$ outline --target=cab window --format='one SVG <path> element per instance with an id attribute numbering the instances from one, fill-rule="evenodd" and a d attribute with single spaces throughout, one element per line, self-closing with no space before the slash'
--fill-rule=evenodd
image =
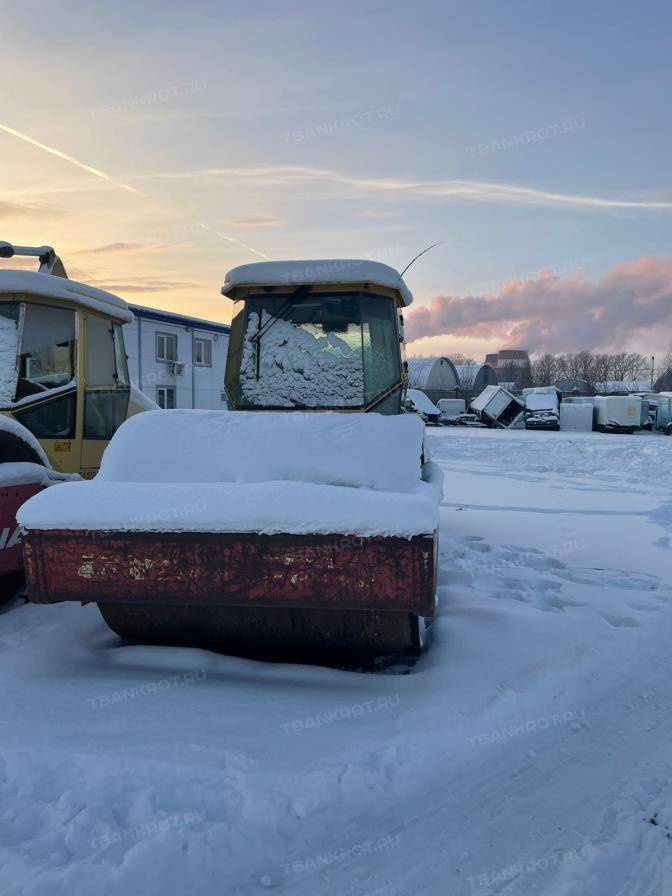
<path id="1" fill-rule="evenodd" d="M 98 387 L 115 385 L 116 364 L 115 355 L 115 345 L 112 324 L 107 320 L 94 316 L 87 316 L 86 321 L 86 385 Z"/>
<path id="2" fill-rule="evenodd" d="M 64 386 L 73 381 L 75 377 L 75 311 L 40 305 L 27 304 L 25 308 L 18 362 L 18 380 L 16 394 L 16 401 L 56 388 Z"/>
<path id="3" fill-rule="evenodd" d="M 16 419 L 39 439 L 62 438 L 75 438 L 76 406 L 76 391 L 73 387 L 73 391 L 63 395 L 58 395 L 14 412 Z"/>

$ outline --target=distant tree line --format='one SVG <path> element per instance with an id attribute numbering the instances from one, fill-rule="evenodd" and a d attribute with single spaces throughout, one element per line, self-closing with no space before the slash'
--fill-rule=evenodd
<path id="1" fill-rule="evenodd" d="M 450 358 L 455 366 L 469 366 L 474 365 L 477 363 L 473 358 L 466 355 L 460 352 L 450 353 Z"/>
<path id="2" fill-rule="evenodd" d="M 651 371 L 651 360 L 642 354 L 634 352 L 622 352 L 613 354 L 588 351 L 556 355 L 547 353 L 534 357 L 532 365 L 532 375 L 535 386 L 552 385 L 563 379 L 580 380 L 585 382 L 590 390 L 594 390 L 597 384 L 612 381 L 633 381 L 649 379 Z M 658 369 L 659 373 L 668 369 L 672 364 L 672 351 Z"/>

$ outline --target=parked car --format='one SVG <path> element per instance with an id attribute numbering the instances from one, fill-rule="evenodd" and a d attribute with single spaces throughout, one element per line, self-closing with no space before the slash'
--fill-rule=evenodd
<path id="1" fill-rule="evenodd" d="M 559 406 L 558 392 L 553 388 L 537 389 L 524 390 L 525 412 L 525 429 L 558 431 L 560 427 Z"/>
<path id="2" fill-rule="evenodd" d="M 487 428 L 486 424 L 480 421 L 477 415 L 472 413 L 465 413 L 458 416 L 455 421 L 455 425 L 474 427 L 479 428 Z"/>

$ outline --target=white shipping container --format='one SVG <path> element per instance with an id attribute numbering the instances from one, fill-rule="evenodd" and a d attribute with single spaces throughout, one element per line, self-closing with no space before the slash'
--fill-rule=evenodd
<path id="1" fill-rule="evenodd" d="M 563 403 L 580 404 L 587 404 L 592 408 L 594 401 L 594 397 L 590 396 L 564 396 L 563 399 Z"/>
<path id="2" fill-rule="evenodd" d="M 625 432 L 632 432 L 640 426 L 641 416 L 641 398 L 630 396 L 596 396 L 594 403 L 594 423 L 596 428 L 602 431 Z"/>
<path id="3" fill-rule="evenodd" d="M 656 399 L 656 428 L 661 431 L 667 434 L 672 434 L 672 393 L 664 392 L 658 395 Z"/>
<path id="4" fill-rule="evenodd" d="M 516 423 L 524 411 L 524 404 L 501 386 L 490 385 L 485 388 L 482 393 L 471 402 L 471 410 L 487 420 L 491 420 L 496 426 L 507 427 Z"/>
<path id="5" fill-rule="evenodd" d="M 570 403 L 563 401 L 560 405 L 560 431 L 588 432 L 592 431 L 593 425 L 593 407 L 592 403 Z"/>

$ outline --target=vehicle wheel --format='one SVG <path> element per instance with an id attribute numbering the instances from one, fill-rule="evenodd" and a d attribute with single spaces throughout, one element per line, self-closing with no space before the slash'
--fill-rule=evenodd
<path id="1" fill-rule="evenodd" d="M 110 603 L 98 603 L 99 610 L 108 626 L 123 639 L 133 642 L 209 648 L 232 654 L 287 661 L 320 660 L 330 655 L 354 654 L 380 656 L 417 656 L 421 651 L 425 636 L 425 619 L 409 613 L 388 611 L 342 610 L 256 607 Z"/>

